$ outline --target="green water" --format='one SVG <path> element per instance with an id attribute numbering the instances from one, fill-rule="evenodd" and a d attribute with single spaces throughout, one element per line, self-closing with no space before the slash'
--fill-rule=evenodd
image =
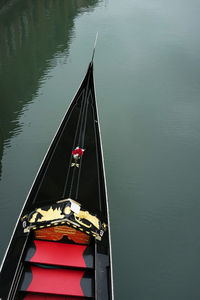
<path id="1" fill-rule="evenodd" d="M 94 40 L 97 30 L 99 35 L 95 58 L 95 79 L 104 150 L 110 210 L 113 256 L 115 293 L 115 300 L 200 300 L 200 186 L 199 182 L 200 166 L 200 42 L 199 34 L 200 22 L 200 3 L 196 0 L 150 1 L 138 0 L 103 0 L 17 0 L 0 12 L 0 259 L 2 259 L 19 213 L 43 157 L 64 113 L 84 75 L 91 57 Z"/>

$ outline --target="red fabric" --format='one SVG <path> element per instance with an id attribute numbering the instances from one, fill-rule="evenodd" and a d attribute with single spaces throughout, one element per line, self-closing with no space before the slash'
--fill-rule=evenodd
<path id="1" fill-rule="evenodd" d="M 76 267 L 85 268 L 86 266 L 85 262 L 83 258 L 83 254 L 86 248 L 86 246 L 80 245 L 68 244 L 52 242 L 35 240 L 34 242 L 36 247 L 36 251 L 34 255 L 31 259 L 30 261 L 35 263 L 39 263 L 55 265 L 64 266 Z"/>
<path id="2" fill-rule="evenodd" d="M 81 278 L 83 277 L 84 273 L 84 271 L 77 270 L 59 269 L 50 269 L 42 268 L 35 266 L 31 266 L 32 275 L 33 277 L 31 282 L 27 290 L 29 292 L 43 293 L 52 294 L 66 295 L 75 296 L 84 296 L 83 292 L 80 285 Z"/>
<path id="3" fill-rule="evenodd" d="M 41 294 L 33 294 L 29 293 L 31 294 L 26 295 L 23 300 L 86 300 L 86 298 L 80 297 L 82 298 L 78 297 L 64 296 L 55 295 Z"/>
<path id="4" fill-rule="evenodd" d="M 84 151 L 80 148 L 78 148 L 72 151 L 72 155 L 74 155 L 78 154 L 80 158 L 80 156 L 82 156 Z"/>

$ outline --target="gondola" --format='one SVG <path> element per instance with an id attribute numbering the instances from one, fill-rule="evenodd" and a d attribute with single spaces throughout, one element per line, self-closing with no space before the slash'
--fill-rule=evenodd
<path id="1" fill-rule="evenodd" d="M 40 167 L 23 207 L 1 266 L 0 281 L 0 300 L 22 299 L 27 300 L 76 300 L 87 299 L 114 300 L 109 216 L 103 156 L 98 115 L 97 109 L 93 73 L 93 58 L 90 63 L 86 74 L 77 92 L 68 109 Z"/>

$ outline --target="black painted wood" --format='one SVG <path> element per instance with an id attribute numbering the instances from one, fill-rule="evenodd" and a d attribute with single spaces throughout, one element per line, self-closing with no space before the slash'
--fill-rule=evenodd
<path id="1" fill-rule="evenodd" d="M 92 213 L 96 214 L 99 219 L 107 224 L 108 218 L 105 181 L 103 169 L 103 161 L 97 112 L 94 86 L 93 69 L 93 63 L 91 62 L 85 77 L 60 126 L 40 168 L 26 201 L 15 230 L 6 256 L 2 268 L 0 276 L 0 298 L 4 300 L 13 300 L 17 294 L 18 285 L 25 263 L 24 258 L 33 237 L 33 233 L 25 234 L 22 227 L 21 217 L 39 207 L 54 203 L 58 200 L 69 197 L 81 203 L 81 205 Z M 110 262 L 109 235 L 108 231 L 96 248 L 95 261 L 95 286 L 96 296 L 98 293 L 98 300 L 112 299 L 111 287 L 112 281 L 110 274 Z M 84 154 L 80 161 L 80 168 L 71 168 L 72 158 L 72 151 L 78 146 L 85 148 Z"/>

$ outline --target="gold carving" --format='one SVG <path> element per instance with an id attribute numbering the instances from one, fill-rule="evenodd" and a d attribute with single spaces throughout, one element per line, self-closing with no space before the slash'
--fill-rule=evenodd
<path id="1" fill-rule="evenodd" d="M 36 221 L 38 222 L 49 221 L 57 219 L 62 219 L 66 216 L 64 215 L 63 215 L 60 208 L 53 209 L 51 206 L 50 209 L 46 211 L 47 210 L 43 210 L 40 208 L 38 208 L 29 221 L 30 223 L 34 223 L 36 220 L 37 215 L 38 217 L 38 213 L 42 215 L 43 216 Z"/>
<path id="2" fill-rule="evenodd" d="M 79 214 L 74 213 L 75 220 L 80 224 L 88 228 L 91 228 L 92 224 L 88 225 L 84 223 L 84 219 L 89 221 L 91 223 L 98 229 L 99 229 L 99 221 L 97 217 L 92 215 L 87 211 L 82 211 L 80 210 Z"/>
<path id="3" fill-rule="evenodd" d="M 67 215 L 69 215 L 71 212 L 71 210 L 69 206 L 68 206 L 64 209 L 64 213 Z"/>
<path id="4" fill-rule="evenodd" d="M 72 163 L 71 166 L 72 167 L 77 166 L 75 167 L 79 168 L 79 164 L 77 163 Z"/>

